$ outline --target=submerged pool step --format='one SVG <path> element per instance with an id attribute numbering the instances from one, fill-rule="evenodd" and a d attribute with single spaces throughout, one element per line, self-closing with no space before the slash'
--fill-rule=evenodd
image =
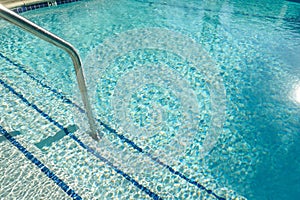
<path id="1" fill-rule="evenodd" d="M 84 196 L 89 198 L 96 194 L 100 196 L 104 194 L 111 195 L 119 194 L 118 190 L 122 191 L 122 195 L 141 197 L 146 199 L 150 197 L 145 192 L 147 189 L 157 195 L 166 198 L 216 199 L 210 194 L 213 192 L 230 199 L 232 193 L 225 189 L 219 190 L 217 184 L 209 174 L 202 173 L 203 177 L 196 177 L 190 169 L 184 169 L 182 173 L 190 177 L 192 181 L 204 182 L 209 192 L 201 190 L 194 185 L 188 182 L 174 170 L 173 171 L 155 161 L 145 154 L 139 152 L 132 148 L 118 137 L 112 136 L 111 132 L 107 131 L 106 143 L 97 144 L 81 131 L 74 133 L 83 143 L 78 142 L 70 137 L 63 137 L 63 133 L 57 134 L 64 129 L 64 124 L 70 124 L 71 120 L 69 116 L 73 116 L 74 106 L 64 98 L 58 97 L 57 93 L 49 92 L 49 88 L 45 87 L 27 74 L 17 69 L 14 64 L 15 70 L 19 73 L 10 73 L 11 76 L 4 77 L 12 89 L 6 88 L 8 95 L 4 96 L 11 96 L 12 100 L 6 98 L 8 102 L 19 102 L 11 106 L 24 114 L 16 121 L 12 121 L 6 126 L 10 126 L 11 122 L 16 128 L 22 123 L 21 127 L 31 125 L 25 136 L 33 143 L 39 144 L 45 150 L 52 164 L 55 169 L 64 169 L 67 174 L 71 174 L 72 178 L 68 179 L 72 186 L 72 180 L 76 183 L 81 183 L 76 188 L 80 191 L 85 191 Z M 130 188 L 130 195 L 123 191 L 124 189 L 118 187 L 120 184 Z M 21 82 L 13 82 L 11 78 L 19 76 L 23 77 Z M 60 138 L 55 144 L 50 147 L 46 141 L 54 141 L 54 138 Z M 92 147 L 89 153 L 82 146 Z M 25 110 L 28 110 L 33 116 L 29 118 Z M 142 166 L 147 166 L 146 170 L 137 170 Z M 44 134 L 38 134 L 38 139 L 34 139 L 40 131 Z M 113 187 L 114 191 L 110 189 L 111 184 L 118 188 Z M 111 182 L 107 183 L 103 183 L 104 179 Z M 83 114 L 76 108 L 78 114 Z M 9 115 L 6 119 L 13 118 Z M 121 159 L 120 155 L 125 155 Z M 39 124 L 40 120 L 44 123 Z M 43 126 L 47 126 L 46 130 Z M 125 158 L 129 160 L 121 160 Z"/>
<path id="2" fill-rule="evenodd" d="M 123 145 L 118 147 L 110 141 L 106 144 L 106 148 L 102 149 L 101 148 L 92 155 L 84 149 L 79 148 L 81 144 L 69 137 L 64 137 L 44 153 L 49 156 L 48 160 L 54 163 L 53 168 L 63 169 L 67 170 L 69 175 L 73 176 L 72 180 L 81 184 L 80 188 L 74 187 L 80 192 L 83 188 L 85 192 L 84 196 L 90 197 L 96 194 L 101 196 L 104 193 L 111 190 L 111 186 L 104 187 L 109 184 L 102 185 L 103 179 L 105 178 L 114 184 L 123 185 L 126 183 L 131 190 L 130 194 L 137 196 L 144 196 L 143 198 L 150 197 L 144 193 L 145 189 L 153 194 L 160 196 L 163 198 L 176 198 L 176 195 L 181 198 L 190 196 L 193 199 L 201 198 L 205 199 L 209 199 L 210 194 L 198 190 L 195 186 L 188 184 L 177 176 L 171 175 L 167 169 L 154 163 L 148 158 L 143 155 L 136 152 L 129 148 L 125 148 L 123 154 L 128 158 L 136 158 L 134 163 L 122 163 L 122 160 L 118 161 L 116 154 L 112 155 L 111 152 L 122 152 Z M 20 107 L 27 106 L 37 110 L 35 114 L 41 116 L 32 116 L 35 118 L 41 118 L 42 121 L 46 115 L 49 122 L 54 120 L 48 115 L 40 111 L 36 105 L 28 102 L 21 94 L 10 88 L 10 92 L 8 96 L 12 96 L 16 98 L 22 97 L 22 102 L 14 106 Z M 131 171 L 136 167 L 145 165 L 146 162 L 149 169 L 144 172 Z M 94 143 L 90 144 L 87 142 L 96 142 L 89 137 L 78 133 L 81 136 L 88 141 L 84 141 L 83 145 L 93 146 Z M 53 126 L 59 123 L 55 121 L 49 125 Z M 130 195 L 125 192 L 122 191 L 122 195 Z M 113 178 L 114 181 L 111 181 L 113 176 L 118 176 L 119 178 Z M 73 182 L 71 180 L 68 184 L 72 186 Z M 90 183 L 94 183 L 97 187 L 93 187 Z M 23 120 L 20 120 L 20 123 L 27 123 Z M 116 138 L 117 142 L 120 142 L 119 138 Z M 138 191 L 132 192 L 133 188 Z M 109 171 L 102 168 L 109 168 Z M 113 191 L 111 195 L 116 195 Z M 23 116 L 15 116 L 19 118 Z M 172 183 L 176 183 L 175 187 Z M 90 187 L 90 191 L 86 189 Z M 98 182 L 100 178 L 102 181 Z M 13 100 L 8 102 L 14 102 Z"/>
<path id="3" fill-rule="evenodd" d="M 106 197 L 106 199 L 110 199 L 111 194 L 115 194 L 121 196 L 127 199 L 134 199 L 138 198 L 143 199 L 152 199 L 144 191 L 128 180 L 130 177 L 117 168 L 113 168 L 104 162 L 99 160 L 93 156 L 72 139 L 69 137 L 63 137 L 58 143 L 62 142 L 63 146 L 57 145 L 51 145 L 55 147 L 59 146 L 58 150 L 50 148 L 42 154 L 47 158 L 41 160 L 56 174 L 61 174 L 66 183 L 79 192 L 84 198 L 89 199 Z M 0 107 L 1 113 L 4 113 L 1 117 L 1 125 L 9 131 L 19 128 L 23 134 L 19 135 L 22 140 L 26 141 L 26 146 L 30 152 L 36 152 L 37 148 L 34 146 L 35 141 L 42 141 L 35 138 L 39 138 L 44 139 L 49 137 L 49 135 L 54 136 L 60 129 L 53 125 L 59 123 L 53 119 L 47 114 L 40 110 L 37 112 L 38 107 L 34 104 L 25 99 L 23 94 L 11 87 L 8 87 L 8 83 L 1 81 L 0 88 L 2 98 L 0 98 L 1 104 L 6 106 Z M 68 164 L 59 165 L 60 162 L 68 162 Z M 90 181 L 93 177 L 97 182 Z M 53 123 L 49 123 L 49 121 L 53 121 Z M 40 137 L 44 135 L 48 137 Z M 94 167 L 90 167 L 91 163 Z M 64 129 L 62 125 L 59 126 Z"/>
<path id="4" fill-rule="evenodd" d="M 2 105 L 8 105 L 7 108 L 19 111 L 17 116 L 9 110 L 3 112 L 6 116 L 2 119 L 10 118 L 14 119 L 13 127 L 25 127 L 30 124 L 32 126 L 26 130 L 22 129 L 22 133 L 16 137 L 23 142 L 24 147 L 45 164 L 54 173 L 61 177 L 64 182 L 72 188 L 73 188 L 85 199 L 110 199 L 114 195 L 120 196 L 118 198 L 134 199 L 138 198 L 143 199 L 152 199 L 144 191 L 138 188 L 124 177 L 124 174 L 120 174 L 120 170 L 115 169 L 91 155 L 87 150 L 82 147 L 70 137 L 64 137 L 50 147 L 44 146 L 45 151 L 40 151 L 34 144 L 32 138 L 37 134 L 44 134 L 48 131 L 37 123 L 32 125 L 31 117 L 35 119 L 35 122 L 42 121 L 45 119 L 37 112 L 33 114 L 30 118 L 27 116 L 26 107 L 23 103 L 14 104 L 18 99 L 18 97 L 8 92 L 1 100 Z M 12 129 L 11 125 L 4 123 L 3 127 L 7 130 L 11 130 Z M 32 133 L 31 128 L 34 128 L 35 134 Z"/>

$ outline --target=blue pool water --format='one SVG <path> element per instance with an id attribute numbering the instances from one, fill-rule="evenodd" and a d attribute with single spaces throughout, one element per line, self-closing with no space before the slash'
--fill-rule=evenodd
<path id="1" fill-rule="evenodd" d="M 61 169 L 75 174 L 79 194 L 90 193 L 86 198 L 96 198 L 97 194 L 106 199 L 121 198 L 123 193 L 104 189 L 100 191 L 97 178 L 79 177 L 86 171 L 97 173 L 97 168 L 83 165 L 86 158 L 94 156 L 112 167 L 111 162 L 118 168 L 116 177 L 128 174 L 155 194 L 168 199 L 214 199 L 224 196 L 224 191 L 233 199 L 238 195 L 251 199 L 298 199 L 300 194 L 300 78 L 300 3 L 280 0 L 249 1 L 233 0 L 221 1 L 127 0 L 116 1 L 90 0 L 24 12 L 23 16 L 72 43 L 78 50 L 82 58 L 90 95 L 96 117 L 101 121 L 105 138 L 98 144 L 85 138 L 78 137 L 88 145 L 88 154 L 78 159 L 80 164 L 69 167 L 71 161 L 61 161 L 59 146 L 47 149 L 47 156 Z M 61 127 L 52 128 L 46 122 L 35 120 L 31 115 L 33 106 L 27 100 L 41 106 L 43 111 L 63 125 L 76 124 L 82 133 L 88 129 L 84 116 L 76 108 L 64 107 L 53 95 L 56 91 L 81 106 L 80 99 L 70 58 L 63 52 L 13 26 L 0 21 L 1 64 L 1 113 L 9 113 L 0 120 L 1 127 L 28 132 L 26 143 L 36 143 Z M 187 186 L 183 180 L 196 181 L 206 187 L 208 196 L 202 196 L 197 193 L 201 185 Z M 16 109 L 22 102 L 31 108 L 26 115 Z M 134 190 L 131 197 L 137 199 L 153 197 L 150 191 L 146 197 Z M 17 123 L 18 117 L 23 115 L 30 125 Z M 25 94 L 16 101 L 9 93 Z M 112 133 L 123 135 L 127 140 L 117 139 Z M 74 143 L 64 150 L 77 151 Z M 119 187 L 127 187 L 126 183 L 116 181 Z M 40 82 L 54 89 L 37 86 Z M 177 181 L 174 170 L 181 174 Z M 133 153 L 129 149 L 133 146 L 138 153 Z M 93 151 L 105 154 L 104 159 Z M 83 189 L 85 185 L 91 184 L 90 189 Z M 43 134 L 37 134 L 41 128 Z M 95 159 L 87 162 L 99 162 Z"/>

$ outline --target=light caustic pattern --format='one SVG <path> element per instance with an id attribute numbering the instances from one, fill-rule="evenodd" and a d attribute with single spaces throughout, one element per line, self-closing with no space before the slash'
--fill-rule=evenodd
<path id="1" fill-rule="evenodd" d="M 209 55 L 192 39 L 182 34 L 170 30 L 159 28 L 147 28 L 126 31 L 103 41 L 103 43 L 90 52 L 84 65 L 92 102 L 95 114 L 104 122 L 116 129 L 118 133 L 124 135 L 149 153 L 159 157 L 164 161 L 177 161 L 185 155 L 187 151 L 195 141 L 201 145 L 197 153 L 199 160 L 207 155 L 214 146 L 222 129 L 225 117 L 225 91 L 222 79 L 219 73 L 216 63 L 212 61 Z"/>

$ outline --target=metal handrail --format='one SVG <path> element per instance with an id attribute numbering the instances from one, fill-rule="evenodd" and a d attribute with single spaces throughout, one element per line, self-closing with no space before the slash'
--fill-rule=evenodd
<path id="1" fill-rule="evenodd" d="M 73 63 L 76 73 L 77 82 L 80 90 L 82 101 L 83 101 L 91 131 L 89 134 L 94 140 L 99 140 L 100 133 L 97 128 L 93 114 L 91 109 L 91 105 L 89 101 L 87 90 L 81 62 L 80 57 L 75 48 L 69 43 L 48 31 L 19 15 L 0 4 L 0 17 L 9 22 L 40 38 L 64 50 L 69 54 L 72 59 Z"/>

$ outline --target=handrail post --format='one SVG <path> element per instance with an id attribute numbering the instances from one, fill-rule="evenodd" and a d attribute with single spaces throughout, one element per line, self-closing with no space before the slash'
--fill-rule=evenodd
<path id="1" fill-rule="evenodd" d="M 81 62 L 80 57 L 75 48 L 69 43 L 48 31 L 30 21 L 23 17 L 8 9 L 1 4 L 0 5 L 0 17 L 9 22 L 40 38 L 64 50 L 69 54 L 72 59 L 73 64 L 75 69 L 77 82 L 78 84 L 85 110 L 87 115 L 88 121 L 91 131 L 89 134 L 94 140 L 99 140 L 98 136 L 102 137 L 98 131 L 92 111 L 87 91 L 87 89 Z"/>

